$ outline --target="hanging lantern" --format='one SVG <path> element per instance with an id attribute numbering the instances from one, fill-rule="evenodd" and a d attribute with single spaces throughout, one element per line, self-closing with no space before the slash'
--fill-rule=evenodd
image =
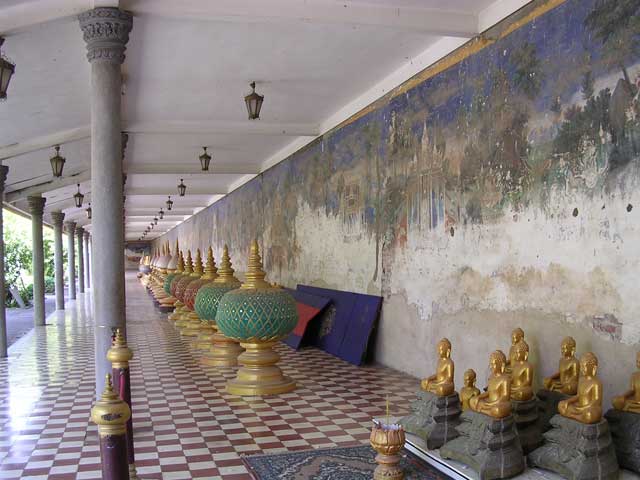
<path id="1" fill-rule="evenodd" d="M 157 225 L 158 223 L 158 218 L 156 217 L 154 217 L 153 221 L 154 225 Z"/>
<path id="2" fill-rule="evenodd" d="M 88 208 L 86 210 L 88 220 L 92 218 L 92 211 L 91 204 L 89 201 Z"/>
<path id="3" fill-rule="evenodd" d="M 9 83 L 15 71 L 15 64 L 10 61 L 4 56 L 0 53 L 0 100 L 5 100 L 7 97 L 7 91 Z M 4 38 L 0 37 L 0 48 L 4 42 Z"/>
<path id="4" fill-rule="evenodd" d="M 252 87 L 252 93 L 244 97 L 248 113 L 249 120 L 258 119 L 260 114 L 261 108 L 264 98 L 264 96 L 260 95 L 255 92 L 255 82 L 253 82 L 249 85 Z"/>
<path id="5" fill-rule="evenodd" d="M 169 211 L 171 211 L 172 210 L 173 202 L 171 199 L 171 197 L 169 194 L 168 199 L 166 203 L 167 209 Z"/>
<path id="6" fill-rule="evenodd" d="M 162 208 L 161 209 L 158 213 L 159 215 L 159 219 L 162 220 L 164 216 L 164 212 Z"/>
<path id="7" fill-rule="evenodd" d="M 186 188 L 187 188 L 183 181 L 183 179 L 181 179 L 181 181 L 179 185 L 177 187 L 179 192 L 179 196 L 182 197 L 184 197 L 186 192 Z"/>
<path id="8" fill-rule="evenodd" d="M 203 147 L 204 151 L 205 152 L 201 155 L 199 157 L 200 162 L 202 171 L 209 171 L 209 165 L 212 157 L 207 153 L 207 147 Z"/>
<path id="9" fill-rule="evenodd" d="M 80 184 L 77 184 L 78 191 L 77 192 L 74 196 L 75 204 L 77 208 L 81 208 L 83 204 L 84 195 L 80 192 Z"/>
<path id="10" fill-rule="evenodd" d="M 61 146 L 57 145 L 54 147 L 56 152 L 55 156 L 51 157 L 50 161 L 53 174 L 54 177 L 61 177 L 66 159 L 59 154 L 60 147 Z"/>

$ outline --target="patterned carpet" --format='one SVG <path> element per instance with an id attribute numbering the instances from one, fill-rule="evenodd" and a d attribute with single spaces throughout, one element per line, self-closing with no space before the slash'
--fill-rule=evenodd
<path id="1" fill-rule="evenodd" d="M 244 457 L 244 461 L 255 480 L 370 480 L 377 465 L 374 460 L 375 452 L 371 447 L 363 445 L 354 447 L 312 450 L 270 455 L 259 455 Z M 446 480 L 450 478 L 420 460 L 409 452 L 404 451 L 401 463 L 405 473 L 405 480 Z"/>

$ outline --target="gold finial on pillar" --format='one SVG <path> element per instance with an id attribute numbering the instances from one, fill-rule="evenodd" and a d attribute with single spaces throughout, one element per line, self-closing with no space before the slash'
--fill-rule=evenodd
<path id="1" fill-rule="evenodd" d="M 100 399 L 99 399 L 91 410 L 91 419 L 98 427 L 100 436 L 119 435 L 125 435 L 126 431 L 126 423 L 131 416 L 131 412 L 128 405 L 118 397 L 113 388 L 111 374 L 107 374 L 106 377 L 105 387 Z"/>
<path id="2" fill-rule="evenodd" d="M 196 254 L 196 256 L 193 269 L 193 273 L 197 276 L 202 276 L 204 267 L 203 267 L 201 254 L 200 249 L 197 249 Z"/>
<path id="3" fill-rule="evenodd" d="M 245 289 L 273 288 L 269 283 L 265 281 L 266 273 L 264 272 L 258 244 L 254 239 L 251 245 L 247 271 L 245 277 L 245 281 L 240 288 Z"/>
<path id="4" fill-rule="evenodd" d="M 212 248 L 210 246 L 208 249 L 206 267 L 205 265 L 204 274 L 202 277 L 203 280 L 215 280 L 218 276 L 218 270 L 216 266 Z"/>
<path id="5" fill-rule="evenodd" d="M 193 273 L 193 265 L 192 261 L 191 252 L 189 249 L 187 252 L 187 257 L 185 263 L 184 274 L 189 275 Z"/>
<path id="6" fill-rule="evenodd" d="M 133 357 L 133 352 L 128 346 L 126 341 L 119 327 L 113 340 L 112 346 L 107 353 L 107 358 L 112 364 L 112 368 L 128 368 L 129 362 Z"/>
<path id="7" fill-rule="evenodd" d="M 185 270 L 185 264 L 184 260 L 183 253 L 180 251 L 178 255 L 178 260 L 177 267 L 176 269 L 177 273 L 183 273 Z"/>
<path id="8" fill-rule="evenodd" d="M 232 263 L 229 255 L 228 246 L 225 244 L 223 248 L 223 253 L 221 261 L 220 266 L 217 272 L 218 276 L 214 282 L 218 283 L 239 282 L 234 273 L 235 271 L 232 267 Z"/>

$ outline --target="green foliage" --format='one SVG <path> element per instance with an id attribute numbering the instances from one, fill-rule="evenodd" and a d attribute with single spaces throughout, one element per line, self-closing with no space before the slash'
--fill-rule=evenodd
<path id="1" fill-rule="evenodd" d="M 55 293 L 55 277 L 47 276 L 45 276 L 45 293 L 51 294 Z"/>

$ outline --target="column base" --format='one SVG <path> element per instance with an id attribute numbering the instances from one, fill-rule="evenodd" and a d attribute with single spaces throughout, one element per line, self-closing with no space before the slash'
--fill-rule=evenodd
<path id="1" fill-rule="evenodd" d="M 292 379 L 284 375 L 276 364 L 280 359 L 280 355 L 272 349 L 276 341 L 261 343 L 243 343 L 239 344 L 247 350 L 238 357 L 238 362 L 243 365 L 239 370 L 236 378 L 227 382 L 226 391 L 232 395 L 245 396 L 258 396 L 283 394 L 295 390 L 296 384 Z"/>
<path id="2" fill-rule="evenodd" d="M 208 366 L 223 367 L 234 367 L 238 365 L 238 357 L 245 351 L 238 342 L 225 336 L 225 335 L 217 331 L 213 336 L 213 337 L 208 349 L 204 354 L 201 360 L 201 363 Z"/>

